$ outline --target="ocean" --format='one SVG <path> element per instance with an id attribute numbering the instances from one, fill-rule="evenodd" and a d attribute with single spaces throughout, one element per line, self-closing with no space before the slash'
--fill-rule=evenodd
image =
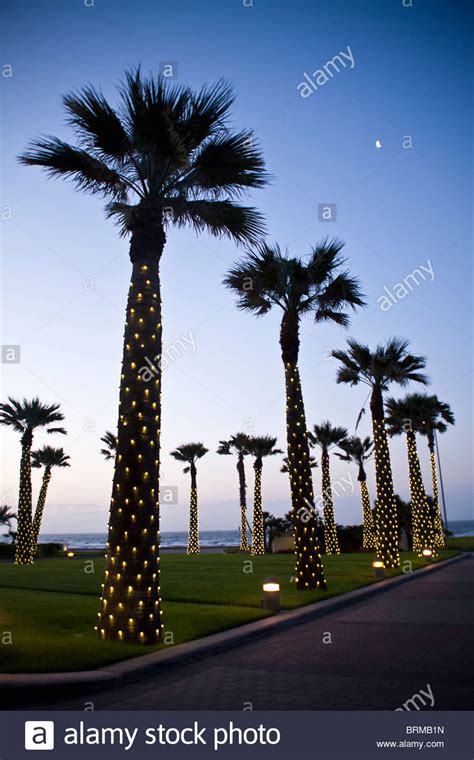
<path id="1" fill-rule="evenodd" d="M 61 533 L 59 534 L 41 534 L 41 542 L 51 542 L 62 543 L 73 549 L 100 549 L 105 548 L 108 536 L 104 533 L 85 533 L 75 534 Z M 239 546 L 240 542 L 240 534 L 238 530 L 225 530 L 221 531 L 200 531 L 200 541 L 201 547 Z M 161 532 L 161 546 L 164 548 L 182 548 L 187 546 L 187 542 L 188 536 L 186 531 L 179 531 L 175 532 Z"/>
<path id="2" fill-rule="evenodd" d="M 55 534 L 41 534 L 41 542 L 48 542 L 61 543 L 73 549 L 103 549 L 106 545 L 107 537 L 105 533 L 59 533 Z M 240 535 L 238 530 L 200 531 L 200 538 L 201 547 L 211 547 L 238 546 L 240 542 Z M 161 547 L 166 548 L 182 548 L 187 546 L 187 531 L 178 531 L 176 532 L 161 532 Z M 450 531 L 457 537 L 474 535 L 474 520 L 465 520 L 463 521 L 450 521 L 449 526 Z M 0 541 L 8 541 L 3 536 Z"/>

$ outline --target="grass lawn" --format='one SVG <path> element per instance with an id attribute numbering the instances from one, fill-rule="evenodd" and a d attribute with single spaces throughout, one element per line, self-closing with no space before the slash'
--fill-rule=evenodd
<path id="1" fill-rule="evenodd" d="M 153 647 L 98 641 L 93 628 L 98 608 L 98 595 L 104 567 L 104 559 L 84 557 L 68 560 L 43 560 L 30 567 L 18 567 L 8 563 L 0 565 L 0 632 L 4 645 L 0 647 L 0 672 L 46 672 L 91 669 L 152 651 Z M 278 576 L 282 590 L 282 608 L 291 609 L 374 582 L 371 566 L 374 555 L 358 553 L 324 558 L 325 572 L 329 588 L 327 592 L 297 592 L 291 580 L 294 570 L 294 558 L 290 555 L 271 555 L 262 557 L 234 554 L 203 554 L 197 557 L 164 554 L 161 560 L 165 632 L 167 643 L 160 646 L 165 648 L 259 619 L 269 614 L 260 609 L 260 599 L 263 580 L 268 576 Z M 402 568 L 405 572 L 423 566 L 425 562 L 407 552 L 402 554 Z M 442 551 L 440 558 L 452 556 L 456 551 Z M 396 575 L 398 570 L 387 571 L 387 576 Z M 12 644 L 4 643 L 8 640 L 11 633 Z"/>
<path id="2" fill-rule="evenodd" d="M 456 550 L 469 551 L 474 551 L 474 536 L 465 536 L 461 537 L 448 537 L 446 544 L 448 549 Z"/>

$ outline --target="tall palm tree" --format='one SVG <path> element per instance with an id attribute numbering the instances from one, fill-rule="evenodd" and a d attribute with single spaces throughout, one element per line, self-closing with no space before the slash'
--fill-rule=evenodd
<path id="1" fill-rule="evenodd" d="M 412 522 L 412 534 L 413 550 L 421 557 L 424 549 L 435 550 L 434 529 L 423 481 L 417 446 L 416 433 L 420 431 L 420 426 L 422 419 L 422 411 L 418 403 L 421 394 L 406 394 L 403 399 L 397 400 L 391 397 L 386 399 L 385 404 L 387 431 L 392 436 L 406 435 L 409 476 L 410 499 Z"/>
<path id="2" fill-rule="evenodd" d="M 424 384 L 428 382 L 426 376 L 419 371 L 427 365 L 424 357 L 410 354 L 408 350 L 409 341 L 391 337 L 384 345 L 379 345 L 373 350 L 353 339 L 348 339 L 348 351 L 334 350 L 331 354 L 341 362 L 337 375 L 337 382 L 355 385 L 362 383 L 368 385 L 371 390 L 370 406 L 372 417 L 377 492 L 376 507 L 376 523 L 378 552 L 386 567 L 399 567 L 400 561 L 398 542 L 398 522 L 387 433 L 385 425 L 383 394 L 393 382 L 404 387 L 411 381 Z"/>
<path id="3" fill-rule="evenodd" d="M 311 445 L 318 446 L 321 450 L 322 490 L 324 525 L 324 530 L 325 548 L 326 554 L 339 554 L 340 550 L 337 533 L 334 511 L 333 498 L 330 471 L 330 457 L 329 452 L 332 447 L 341 445 L 346 439 L 348 434 L 346 429 L 342 427 L 334 427 L 329 421 L 325 421 L 320 425 L 314 425 L 313 429 L 313 433 L 309 433 L 309 438 Z"/>
<path id="4" fill-rule="evenodd" d="M 193 443 L 183 444 L 170 453 L 177 460 L 188 464 L 183 470 L 184 473 L 190 473 L 191 479 L 190 508 L 189 517 L 189 528 L 187 552 L 188 555 L 200 553 L 198 517 L 197 473 L 196 461 L 204 456 L 209 451 L 201 442 Z"/>
<path id="5" fill-rule="evenodd" d="M 16 519 L 16 513 L 12 512 L 10 507 L 7 505 L 2 505 L 0 508 L 0 525 L 5 525 L 10 527 L 12 520 Z"/>
<path id="6" fill-rule="evenodd" d="M 117 221 L 122 235 L 130 235 L 131 282 L 128 297 L 120 388 L 118 430 L 109 524 L 109 543 L 97 632 L 102 639 L 155 644 L 160 638 L 162 628 L 159 571 L 159 457 L 160 447 L 162 324 L 159 266 L 169 227 L 190 225 L 196 232 L 207 231 L 218 237 L 226 236 L 239 243 L 256 241 L 265 231 L 261 214 L 237 201 L 249 188 L 261 188 L 267 183 L 263 159 L 250 131 L 233 132 L 227 124 L 234 97 L 231 86 L 223 81 L 195 92 L 183 85 L 174 85 L 161 78 L 143 77 L 139 69 L 128 73 L 121 87 L 118 108 L 111 107 L 100 91 L 90 86 L 65 96 L 63 103 L 70 123 L 77 135 L 76 147 L 54 137 L 38 138 L 20 158 L 22 164 L 42 166 L 51 177 L 71 178 L 77 188 L 107 198 L 106 214 Z"/>
<path id="7" fill-rule="evenodd" d="M 17 541 L 15 557 L 15 564 L 33 564 L 33 545 L 34 541 L 32 521 L 31 455 L 34 433 L 39 428 L 46 428 L 47 433 L 56 433 L 67 434 L 63 427 L 55 427 L 54 423 L 64 420 L 64 416 L 59 410 L 60 404 L 43 404 L 37 396 L 31 400 L 24 399 L 20 401 L 8 396 L 9 403 L 0 403 L 0 423 L 10 427 L 21 435 L 21 452 L 19 489 Z"/>
<path id="8" fill-rule="evenodd" d="M 239 481 L 240 516 L 241 520 L 240 531 L 240 551 L 247 552 L 249 548 L 248 543 L 248 533 L 246 503 L 246 479 L 244 457 L 249 454 L 249 436 L 243 433 L 238 433 L 231 436 L 229 440 L 223 440 L 219 442 L 217 453 L 221 455 L 226 455 L 237 454 L 237 460 L 236 468 L 238 473 Z"/>
<path id="9" fill-rule="evenodd" d="M 376 550 L 376 536 L 371 505 L 370 496 L 367 484 L 367 477 L 365 469 L 365 462 L 371 458 L 373 454 L 373 443 L 369 436 L 362 439 L 354 435 L 349 437 L 338 445 L 344 453 L 335 452 L 338 457 L 343 461 L 355 463 L 358 467 L 358 478 L 361 496 L 363 523 L 363 548 L 370 550 Z"/>
<path id="10" fill-rule="evenodd" d="M 432 496 L 434 504 L 434 522 L 435 544 L 438 548 L 442 548 L 445 543 L 443 526 L 439 501 L 438 476 L 435 451 L 436 442 L 435 437 L 435 433 L 442 433 L 446 432 L 448 424 L 455 425 L 455 419 L 450 407 L 447 403 L 440 401 L 436 395 L 418 394 L 417 404 L 420 411 L 419 432 L 427 437 L 430 456 L 431 473 L 432 483 Z"/>
<path id="11" fill-rule="evenodd" d="M 254 470 L 255 474 L 254 485 L 254 500 L 252 530 L 252 539 L 251 554 L 256 555 L 265 555 L 265 533 L 264 518 L 262 498 L 262 481 L 263 459 L 269 456 L 277 455 L 282 453 L 281 449 L 276 448 L 277 438 L 269 436 L 253 436 L 249 438 L 249 452 L 254 458 Z"/>
<path id="12" fill-rule="evenodd" d="M 117 436 L 110 431 L 106 431 L 100 440 L 104 443 L 105 447 L 99 450 L 104 457 L 107 461 L 115 459 L 117 447 Z"/>
<path id="13" fill-rule="evenodd" d="M 37 468 L 44 468 L 41 487 L 37 502 L 32 525 L 33 537 L 33 557 L 36 554 L 42 519 L 46 500 L 47 492 L 52 473 L 52 470 L 55 466 L 61 468 L 70 466 L 69 462 L 70 458 L 64 451 L 63 448 L 56 448 L 46 445 L 41 448 L 32 452 L 32 467 Z"/>
<path id="14" fill-rule="evenodd" d="M 275 306 L 281 309 L 280 345 L 285 375 L 286 392 L 287 454 L 290 464 L 290 484 L 295 536 L 297 589 L 302 590 L 326 587 L 316 531 L 316 517 L 305 412 L 298 365 L 299 349 L 299 329 L 301 318 L 311 313 L 317 323 L 330 321 L 345 327 L 350 321 L 344 310 L 363 304 L 358 282 L 342 269 L 345 260 L 340 253 L 344 243 L 337 240 L 325 240 L 314 247 L 306 259 L 291 258 L 282 252 L 278 246 L 259 245 L 253 250 L 227 274 L 224 283 L 238 295 L 237 307 L 258 316 L 266 314 Z"/>

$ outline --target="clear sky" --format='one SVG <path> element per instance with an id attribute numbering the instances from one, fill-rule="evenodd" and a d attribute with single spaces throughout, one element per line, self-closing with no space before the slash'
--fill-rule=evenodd
<path id="1" fill-rule="evenodd" d="M 457 425 L 440 440 L 449 516 L 453 519 L 471 518 L 471 248 L 470 127 L 472 120 L 468 79 L 471 68 L 469 2 L 458 1 L 404 0 L 172 0 L 3 0 L 3 102 L 3 344 L 21 345 L 21 363 L 3 367 L 2 397 L 39 395 L 46 402 L 61 402 L 69 437 L 38 435 L 35 444 L 63 445 L 71 457 L 72 468 L 54 472 L 44 531 L 100 532 L 106 529 L 113 466 L 99 455 L 99 438 L 106 429 L 115 430 L 125 305 L 130 269 L 127 244 L 104 217 L 100 199 L 75 192 L 68 182 L 47 180 L 39 169 L 20 167 L 15 158 L 31 138 L 41 133 L 72 139 L 59 103 L 63 93 L 89 83 L 100 86 L 113 104 L 117 99 L 115 86 L 126 68 L 140 63 L 145 71 L 158 71 L 161 62 L 178 62 L 178 80 L 197 88 L 223 76 L 233 81 L 237 94 L 233 125 L 254 127 L 275 180 L 269 189 L 253 193 L 252 200 L 266 215 L 270 238 L 297 255 L 307 255 L 310 246 L 328 234 L 344 239 L 350 271 L 361 279 L 369 307 L 355 315 L 349 332 L 307 319 L 302 326 L 301 369 L 309 424 L 327 418 L 352 430 L 368 390 L 335 385 L 336 362 L 327 358 L 331 348 L 342 346 L 349 335 L 372 344 L 393 335 L 410 338 L 414 352 L 427 355 L 432 391 L 452 405 Z M 210 450 L 198 469 L 202 529 L 238 527 L 237 480 L 233 459 L 214 454 L 218 440 L 240 430 L 276 435 L 283 448 L 285 431 L 283 374 L 278 344 L 278 313 L 257 320 L 236 310 L 233 297 L 221 284 L 224 273 L 240 254 L 232 243 L 173 229 L 162 260 L 165 347 L 185 335 L 196 346 L 171 362 L 163 377 L 163 485 L 178 485 L 179 505 L 163 507 L 163 530 L 186 529 L 188 481 L 168 451 L 185 441 L 202 440 Z M 264 466 L 264 508 L 280 515 L 290 507 L 287 477 L 279 472 L 281 457 L 272 457 Z M 3 428 L 3 500 L 15 506 L 20 448 L 17 434 Z M 297 86 L 341 51 L 347 54 L 346 65 L 305 98 Z M 361 522 L 358 494 L 349 488 L 335 503 L 338 523 Z M 392 443 L 395 488 L 405 498 L 408 494 L 404 441 Z M 384 311 L 380 299 L 417 268 L 424 274 L 405 296 Z M 337 203 L 337 221 L 318 221 L 320 203 Z M 333 479 L 348 478 L 348 466 L 334 458 Z M 423 439 L 420 448 L 428 486 L 427 451 Z M 370 433 L 368 413 L 358 431 Z M 314 471 L 315 488 L 320 491 L 320 472 Z M 369 483 L 373 493 L 373 465 L 369 464 Z M 36 493 L 41 475 L 34 471 Z"/>

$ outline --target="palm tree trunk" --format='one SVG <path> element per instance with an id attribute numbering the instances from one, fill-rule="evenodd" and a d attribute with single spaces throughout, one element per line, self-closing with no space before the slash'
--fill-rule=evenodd
<path id="1" fill-rule="evenodd" d="M 31 451 L 33 440 L 33 436 L 32 431 L 27 429 L 22 435 L 21 444 L 22 445 L 20 467 L 19 493 L 18 510 L 17 533 L 17 540 L 15 558 L 15 563 L 19 565 L 27 565 L 33 563 L 32 552 L 32 544 L 33 540 L 32 527 L 32 498 L 31 475 Z"/>
<path id="2" fill-rule="evenodd" d="M 132 643 L 155 644 L 160 640 L 161 612 L 159 567 L 159 459 L 160 445 L 162 332 L 160 287 L 158 263 L 164 241 L 153 228 L 152 217 L 143 235 L 133 234 L 130 253 L 133 269 L 128 298 L 120 391 L 118 431 L 109 525 L 109 534 L 105 577 L 100 606 L 98 630 L 101 639 L 120 640 Z"/>
<path id="3" fill-rule="evenodd" d="M 298 331 L 298 318 L 285 313 L 281 322 L 280 342 L 285 373 L 286 397 L 287 450 L 295 544 L 297 590 L 326 589 L 326 585 L 319 544 L 316 533 L 316 516 L 305 411 L 298 365 L 299 342 Z"/>
<path id="4" fill-rule="evenodd" d="M 257 457 L 254 464 L 255 475 L 254 486 L 254 502 L 252 532 L 252 540 L 251 555 L 264 555 L 265 551 L 264 520 L 262 502 L 262 471 L 263 467 L 261 458 Z"/>
<path id="5" fill-rule="evenodd" d="M 324 532 L 325 548 L 326 554 L 332 555 L 336 555 L 340 554 L 340 550 L 339 545 L 335 520 L 332 492 L 330 473 L 330 463 L 328 451 L 323 451 L 321 460 L 322 476 L 322 490 L 324 523 Z"/>
<path id="6" fill-rule="evenodd" d="M 244 455 L 240 452 L 238 456 L 237 468 L 239 479 L 240 511 L 241 520 L 240 535 L 240 551 L 244 552 L 248 552 L 247 520 L 246 511 L 246 481 L 245 474 Z"/>
<path id="7" fill-rule="evenodd" d="M 400 557 L 398 543 L 398 520 L 396 503 L 394 494 L 390 455 L 387 432 L 385 427 L 383 401 L 381 389 L 375 385 L 373 389 L 370 403 L 371 407 L 375 453 L 375 462 L 377 497 L 376 512 L 377 551 L 386 568 L 393 568 L 400 566 Z"/>
<path id="8" fill-rule="evenodd" d="M 195 465 L 192 461 L 190 465 L 191 481 L 190 508 L 189 517 L 189 527 L 187 553 L 189 555 L 196 555 L 200 553 L 199 533 L 198 522 L 198 507 L 197 484 L 197 473 Z"/>
<path id="9" fill-rule="evenodd" d="M 365 471 L 360 467 L 359 479 L 358 477 L 360 487 L 362 507 L 363 523 L 363 548 L 370 550 L 376 550 L 376 536 L 371 506 L 369 490 L 367 485 Z"/>
<path id="10" fill-rule="evenodd" d="M 430 511 L 423 483 L 421 470 L 417 448 L 415 432 L 409 430 L 406 435 L 409 472 L 410 500 L 411 501 L 412 521 L 413 549 L 420 557 L 424 548 L 428 548 L 432 550 L 434 555 L 435 549 L 433 527 Z"/>
<path id="11" fill-rule="evenodd" d="M 34 515 L 32 531 L 33 532 L 32 555 L 33 559 L 36 554 L 38 546 L 38 542 L 44 508 L 46 501 L 47 492 L 50 480 L 51 480 L 51 467 L 46 466 L 44 470 L 41 487 Z"/>
<path id="12" fill-rule="evenodd" d="M 435 546 L 439 548 L 444 548 L 445 542 L 444 533 L 439 500 L 439 494 L 437 468 L 434 446 L 434 441 L 430 437 L 428 444 L 430 455 L 431 474 L 432 482 L 432 496 L 434 504 L 434 538 Z"/>

